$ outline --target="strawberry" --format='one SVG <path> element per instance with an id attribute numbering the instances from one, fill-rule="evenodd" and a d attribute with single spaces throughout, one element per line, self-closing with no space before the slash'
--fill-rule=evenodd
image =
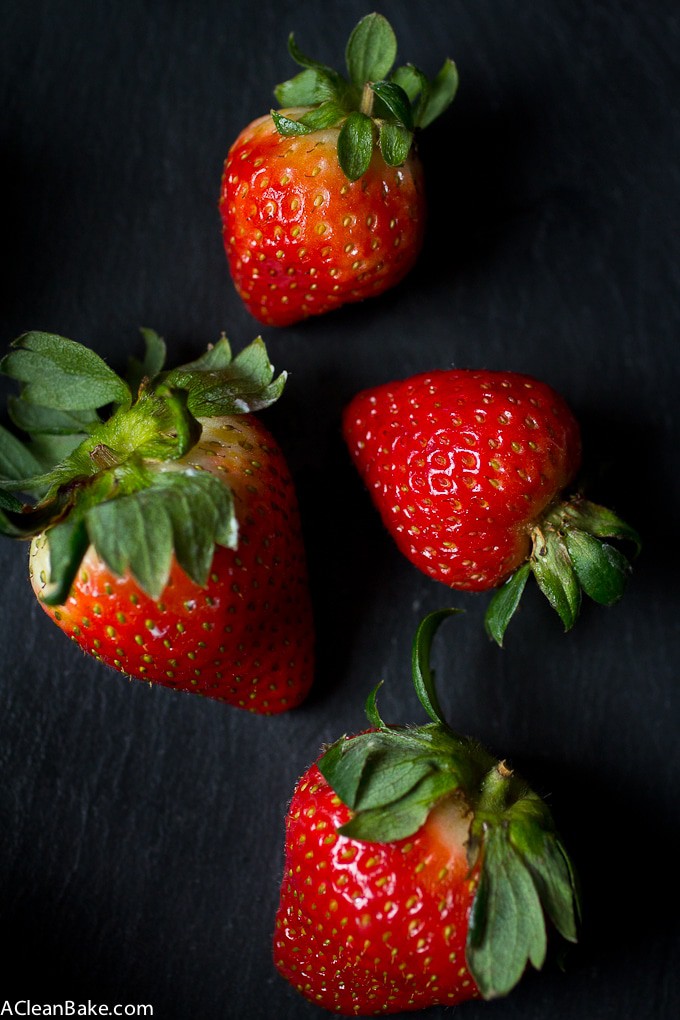
<path id="1" fill-rule="evenodd" d="M 281 109 L 256 119 L 240 133 L 225 159 L 219 202 L 226 256 L 235 286 L 250 313 L 265 325 L 284 326 L 384 292 L 399 282 L 414 265 L 423 242 L 425 203 L 422 165 L 413 147 L 414 133 L 432 122 L 453 100 L 457 87 L 456 66 L 448 59 L 432 81 L 411 64 L 391 72 L 398 49 L 394 32 L 384 16 L 370 13 L 353 30 L 345 50 L 349 79 L 300 52 L 292 34 L 289 39 L 289 54 L 305 70 L 274 90 Z"/>
<path id="2" fill-rule="evenodd" d="M 0 462 L 7 480 L 0 483 L 0 529 L 10 536 L 32 539 L 29 563 L 33 588 L 44 611 L 89 654 L 129 676 L 196 693 L 262 714 L 278 713 L 299 704 L 312 684 L 313 628 L 298 510 L 290 473 L 278 444 L 253 414 L 279 398 L 286 373 L 274 378 L 264 345 L 259 338 L 234 358 L 224 336 L 193 363 L 164 371 L 165 344 L 152 330 L 145 330 L 147 351 L 144 363 L 132 365 L 134 380 L 126 382 L 92 351 L 63 337 L 31 332 L 18 338 L 0 368 L 23 386 L 9 406 L 14 423 L 31 437 L 27 446 L 6 429 L 0 435 Z M 24 492 L 37 497 L 33 505 L 21 502 Z"/>
<path id="3" fill-rule="evenodd" d="M 430 643 L 441 621 L 456 610 L 443 610 L 428 615 L 417 630 L 413 652 L 413 677 L 420 700 L 432 721 L 421 727 L 391 728 L 379 718 L 374 691 L 366 704 L 370 730 L 337 740 L 299 780 L 287 813 L 284 870 L 274 941 L 275 966 L 304 996 L 326 1009 L 348 1015 L 378 1015 L 504 995 L 519 981 L 528 963 L 539 969 L 547 956 L 547 920 L 567 941 L 576 942 L 579 907 L 574 873 L 546 804 L 506 764 L 495 759 L 475 741 L 454 734 L 442 717 L 429 665 Z"/>
<path id="4" fill-rule="evenodd" d="M 508 371 L 436 370 L 358 393 L 343 411 L 343 431 L 349 452 L 387 528 L 402 552 L 423 572 L 452 588 L 476 592 L 499 588 L 486 613 L 486 630 L 500 644 L 531 572 L 568 631 L 579 615 L 582 591 L 601 604 L 611 605 L 621 597 L 630 568 L 629 560 L 606 538 L 625 539 L 639 546 L 637 533 L 612 513 L 577 494 L 564 495 L 576 477 L 582 459 L 579 425 L 563 399 L 549 386 L 533 378 Z"/>

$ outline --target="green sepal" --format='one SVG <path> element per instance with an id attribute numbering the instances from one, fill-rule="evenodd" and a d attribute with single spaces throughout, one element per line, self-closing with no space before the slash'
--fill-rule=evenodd
<path id="1" fill-rule="evenodd" d="M 469 968 L 484 997 L 491 998 L 506 994 L 521 977 L 528 963 L 539 969 L 544 962 L 547 945 L 546 918 L 566 941 L 576 942 L 580 908 L 576 877 L 547 806 L 521 779 L 503 767 L 489 774 L 493 780 L 490 803 L 484 787 L 471 828 L 471 839 L 480 849 L 480 879 L 471 914 L 466 953 Z"/>
<path id="2" fill-rule="evenodd" d="M 111 403 L 129 404 L 131 399 L 130 388 L 96 353 L 80 344 L 57 335 L 40 332 L 27 332 L 12 343 L 12 350 L 0 362 L 0 372 L 23 384 L 22 397 L 25 401 L 49 408 L 66 411 L 86 411 L 96 409 Z"/>
<path id="3" fill-rule="evenodd" d="M 567 531 L 571 528 L 577 528 L 598 538 L 612 538 L 629 543 L 634 547 L 635 554 L 639 554 L 641 547 L 641 539 L 639 533 L 609 509 L 577 495 L 559 504 L 546 515 L 546 520 L 558 530 Z"/>
<path id="4" fill-rule="evenodd" d="M 414 128 L 413 114 L 408 95 L 398 84 L 390 81 L 379 81 L 371 84 L 372 89 L 397 122 L 409 132 L 413 132 Z"/>
<path id="5" fill-rule="evenodd" d="M 328 100 L 300 117 L 297 123 L 305 126 L 311 131 L 323 130 L 337 124 L 343 119 L 345 112 L 340 104 L 334 100 Z"/>
<path id="6" fill-rule="evenodd" d="M 72 436 L 83 437 L 99 424 L 101 420 L 96 411 L 92 409 L 81 411 L 67 411 L 44 407 L 40 405 L 31 403 L 20 396 L 8 398 L 8 410 L 11 421 L 21 430 L 31 435 Z"/>
<path id="7" fill-rule="evenodd" d="M 526 585 L 527 580 L 531 573 L 531 565 L 527 562 L 520 567 L 502 586 L 497 589 L 489 604 L 485 616 L 485 627 L 487 634 L 502 647 L 505 632 L 510 621 L 517 609 Z"/>
<path id="8" fill-rule="evenodd" d="M 300 121 L 288 117 L 272 109 L 270 112 L 278 133 L 284 137 L 291 137 L 305 135 L 311 133 L 313 129 Z"/>
<path id="9" fill-rule="evenodd" d="M 281 107 L 314 106 L 336 98 L 336 82 L 330 77 L 326 71 L 315 68 L 307 68 L 293 78 L 278 85 L 274 90 L 275 97 Z"/>
<path id="10" fill-rule="evenodd" d="M 422 620 L 417 629 L 412 646 L 411 664 L 414 687 L 420 703 L 434 723 L 448 729 L 437 695 L 434 675 L 430 663 L 432 642 L 442 622 L 449 617 L 462 612 L 454 608 L 445 608 L 430 613 Z"/>
<path id="11" fill-rule="evenodd" d="M 370 693 L 367 699 L 365 707 L 365 712 L 368 720 L 371 726 L 377 729 L 387 728 L 380 715 L 377 705 L 377 695 L 379 690 L 382 685 L 382 680 Z"/>
<path id="12" fill-rule="evenodd" d="M 353 812 L 352 818 L 339 829 L 342 834 L 367 841 L 388 842 L 408 837 L 418 831 L 434 806 L 448 796 L 474 786 L 476 776 L 489 764 L 486 753 L 460 738 L 454 738 L 442 727 L 430 725 L 413 730 L 386 727 L 350 738 L 341 738 L 326 751 L 319 762 L 320 770 L 339 797 Z"/>
<path id="13" fill-rule="evenodd" d="M 187 406 L 190 413 L 197 418 L 257 412 L 270 406 L 279 398 L 285 385 L 287 375 L 284 371 L 276 377 L 263 340 L 259 336 L 232 360 L 228 341 L 219 341 L 204 360 L 198 360 L 164 374 L 160 378 L 165 386 L 171 389 L 181 389 L 187 393 Z"/>
<path id="14" fill-rule="evenodd" d="M 288 51 L 293 60 L 300 66 L 307 69 L 311 69 L 321 73 L 330 81 L 338 85 L 344 80 L 333 68 L 307 56 L 298 46 L 293 33 L 290 33 L 288 39 Z"/>
<path id="15" fill-rule="evenodd" d="M 562 844 L 555 832 L 546 805 L 533 793 L 516 803 L 510 815 L 507 831 L 511 843 L 531 872 L 533 880 L 546 913 L 562 937 L 571 942 L 577 942 L 577 926 L 579 907 L 575 876 L 571 864 Z"/>
<path id="16" fill-rule="evenodd" d="M 395 69 L 391 76 L 391 80 L 401 88 L 406 94 L 411 104 L 414 104 L 417 98 L 422 105 L 423 97 L 427 97 L 430 87 L 430 82 L 424 72 L 414 65 L 407 64 Z"/>
<path id="17" fill-rule="evenodd" d="M 459 85 L 459 77 L 456 65 L 452 60 L 447 59 L 438 73 L 432 81 L 428 90 L 422 92 L 422 101 L 419 106 L 416 117 L 416 126 L 422 129 L 427 127 L 445 111 L 455 98 Z"/>
<path id="18" fill-rule="evenodd" d="M 303 107 L 306 111 L 294 118 L 280 111 L 270 111 L 277 131 L 285 137 L 292 137 L 341 124 L 338 142 L 338 161 L 345 175 L 352 181 L 358 180 L 368 169 L 377 140 L 382 157 L 387 165 L 398 166 L 404 164 L 412 147 L 414 129 L 431 123 L 454 98 L 458 82 L 455 64 L 448 59 L 431 83 L 420 69 L 408 64 L 398 68 L 390 76 L 397 53 L 397 41 L 392 27 L 383 15 L 372 13 L 363 18 L 354 28 L 347 43 L 345 54 L 349 79 L 302 53 L 291 34 L 288 46 L 291 56 L 304 70 L 293 78 L 278 85 L 273 92 L 281 107 Z M 367 123 L 359 119 L 360 114 L 373 124 L 370 133 Z"/>
<path id="19" fill-rule="evenodd" d="M 407 795 L 421 779 L 432 770 L 427 758 L 414 756 L 412 747 L 408 743 L 402 744 L 389 729 L 381 729 L 349 740 L 343 739 L 331 748 L 323 758 L 323 769 L 333 778 L 333 787 L 344 802 L 356 812 L 368 811 L 391 804 Z"/>
<path id="20" fill-rule="evenodd" d="M 366 842 L 392 842 L 407 838 L 417 832 L 422 826 L 435 805 L 456 792 L 459 788 L 455 774 L 442 771 L 426 770 L 422 764 L 424 774 L 414 786 L 418 771 L 414 766 L 408 767 L 404 765 L 403 783 L 411 784 L 408 792 L 391 803 L 357 811 L 350 821 L 337 830 L 343 835 Z"/>
<path id="21" fill-rule="evenodd" d="M 55 495 L 43 499 L 32 506 L 17 499 L 12 490 L 5 487 L 7 483 L 0 482 L 0 491 L 5 505 L 0 515 L 0 532 L 9 538 L 30 539 L 63 518 L 69 511 L 73 503 L 73 494 L 66 489 L 58 490 Z M 25 482 L 20 482 L 16 491 L 24 492 L 28 491 Z"/>
<path id="22" fill-rule="evenodd" d="M 42 465 L 32 453 L 29 448 L 8 430 L 0 425 L 0 477 L 8 481 L 15 482 L 23 478 L 31 477 L 42 473 Z"/>
<path id="23" fill-rule="evenodd" d="M 629 558 L 604 538 L 630 543 L 635 554 L 640 552 L 641 542 L 638 532 L 610 510 L 576 495 L 550 507 L 532 531 L 532 555 L 493 595 L 485 614 L 485 627 L 489 636 L 502 646 L 506 629 L 520 602 L 529 574 L 533 573 L 541 590 L 560 617 L 566 631 L 572 628 L 580 612 L 582 592 L 601 605 L 612 606 L 621 599 L 632 570 Z"/>
<path id="24" fill-rule="evenodd" d="M 516 852 L 504 828 L 493 825 L 484 835 L 480 877 L 470 916 L 466 952 L 467 965 L 483 997 L 489 999 L 507 994 L 521 978 L 529 961 L 538 969 L 544 964 L 547 945 L 547 936 L 541 901 L 531 874 L 520 854 Z"/>
<path id="25" fill-rule="evenodd" d="M 571 529 L 565 533 L 565 544 L 578 580 L 584 592 L 595 601 L 606 606 L 614 605 L 623 595 L 628 578 L 632 571 L 631 564 L 619 550 L 595 537 L 577 529 Z"/>
<path id="26" fill-rule="evenodd" d="M 132 357 L 128 359 L 127 381 L 133 394 L 138 392 L 140 386 L 145 379 L 151 379 L 159 375 L 166 361 L 167 349 L 165 342 L 154 329 L 142 327 L 140 331 L 145 344 L 145 353 L 142 360 Z"/>
<path id="27" fill-rule="evenodd" d="M 358 180 L 367 170 L 371 162 L 373 152 L 374 128 L 372 119 L 361 112 L 355 111 L 348 116 L 343 124 L 338 137 L 338 157 L 342 170 L 350 181 Z"/>
<path id="28" fill-rule="evenodd" d="M 581 603 L 581 588 L 564 540 L 558 533 L 547 532 L 539 542 L 537 551 L 533 555 L 531 563 L 533 573 L 541 590 L 560 617 L 565 630 L 571 630 L 578 616 Z"/>
<path id="29" fill-rule="evenodd" d="M 12 514 L 16 514 L 21 512 L 22 505 L 20 501 L 13 496 L 10 492 L 4 492 L 0 489 L 0 532 L 4 533 L 8 533 L 3 526 L 3 520 L 4 516 L 2 511 L 7 511 Z"/>
<path id="30" fill-rule="evenodd" d="M 282 135 L 287 137 L 299 135 L 304 135 L 336 125 L 344 117 L 344 112 L 341 106 L 334 100 L 330 100 L 312 109 L 296 120 L 287 117 L 272 109 L 271 113 L 278 131 Z"/>
<path id="31" fill-rule="evenodd" d="M 154 475 L 148 487 L 129 495 L 109 500 L 91 508 L 86 515 L 87 530 L 94 548 L 114 573 L 121 575 L 129 570 L 142 588 L 154 599 L 159 597 L 168 581 L 173 553 L 188 576 L 201 586 L 206 583 L 216 544 L 234 548 L 237 543 L 237 528 L 230 491 L 215 476 L 187 468 L 181 471 L 168 470 Z"/>
<path id="32" fill-rule="evenodd" d="M 374 12 L 362 18 L 352 31 L 347 44 L 345 57 L 350 79 L 357 88 L 362 88 L 365 83 L 385 78 L 389 73 L 395 61 L 397 50 L 397 41 L 393 29 L 385 17 Z"/>
<path id="33" fill-rule="evenodd" d="M 384 122 L 380 126 L 379 141 L 380 150 L 385 163 L 390 166 L 401 166 L 407 157 L 411 147 L 413 137 L 412 133 L 402 126 Z"/>

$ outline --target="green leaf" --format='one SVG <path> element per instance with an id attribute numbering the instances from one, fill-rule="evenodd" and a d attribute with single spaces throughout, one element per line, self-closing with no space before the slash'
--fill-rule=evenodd
<path id="1" fill-rule="evenodd" d="M 510 841 L 519 854 L 531 873 L 544 910 L 562 936 L 569 941 L 576 942 L 576 933 L 578 900 L 575 877 L 568 857 L 555 831 L 553 821 L 546 804 L 532 791 L 528 790 L 509 808 L 507 830 Z"/>
<path id="2" fill-rule="evenodd" d="M 157 482 L 157 488 L 166 494 L 173 531 L 173 541 L 176 558 L 187 575 L 199 585 L 204 586 L 207 582 L 216 544 L 233 549 L 238 545 L 238 528 L 231 491 L 213 475 L 189 469 L 181 473 L 169 472 L 161 476 Z"/>
<path id="3" fill-rule="evenodd" d="M 22 396 L 24 400 L 50 408 L 69 411 L 82 411 L 101 407 L 110 403 L 130 404 L 131 394 L 128 386 L 97 354 L 80 344 L 56 335 L 39 332 L 28 332 L 12 343 L 13 350 L 0 361 L 0 371 L 12 378 L 23 383 Z"/>
<path id="4" fill-rule="evenodd" d="M 546 913 L 562 937 L 571 942 L 577 942 L 577 905 L 573 875 L 563 849 L 559 841 L 555 838 L 545 839 L 541 855 L 527 855 L 525 860 L 533 875 L 534 882 L 544 909 Z"/>
<path id="5" fill-rule="evenodd" d="M 553 532 L 547 532 L 542 543 L 532 556 L 531 567 L 541 590 L 560 617 L 566 631 L 572 628 L 579 614 L 581 599 L 581 589 L 564 541 L 561 536 Z"/>
<path id="6" fill-rule="evenodd" d="M 314 131 L 322 130 L 335 125 L 345 116 L 345 112 L 341 106 L 333 100 L 329 100 L 316 108 L 301 116 L 299 122 Z"/>
<path id="7" fill-rule="evenodd" d="M 631 571 L 630 563 L 622 553 L 611 545 L 577 529 L 569 529 L 565 535 L 565 542 L 577 577 L 583 589 L 590 598 L 603 605 L 610 606 L 616 603 L 622 596 Z"/>
<path id="8" fill-rule="evenodd" d="M 259 336 L 231 361 L 226 361 L 225 350 L 221 349 L 218 355 L 177 368 L 160 377 L 163 385 L 169 388 L 183 390 L 188 394 L 187 405 L 189 411 L 195 418 L 257 412 L 269 406 L 279 398 L 284 388 L 287 376 L 284 372 L 274 379 L 274 369 L 270 361 L 263 341 Z"/>
<path id="9" fill-rule="evenodd" d="M 222 335 L 217 343 L 209 345 L 203 353 L 196 359 L 181 366 L 180 370 L 184 373 L 220 371 L 229 367 L 233 359 L 230 343 L 225 335 Z M 260 336 L 256 340 L 261 341 Z"/>
<path id="10" fill-rule="evenodd" d="M 418 68 L 414 65 L 408 64 L 396 69 L 391 76 L 391 80 L 402 88 L 406 94 L 410 102 L 413 103 L 419 95 L 424 96 L 429 92 L 430 84 L 426 75 Z"/>
<path id="11" fill-rule="evenodd" d="M 353 112 L 346 119 L 340 131 L 338 141 L 338 156 L 341 168 L 350 181 L 358 180 L 367 171 L 372 159 L 374 132 L 373 123 L 369 117 L 359 112 Z"/>
<path id="12" fill-rule="evenodd" d="M 129 570 L 143 589 L 153 598 L 159 597 L 168 581 L 173 551 L 185 572 L 200 586 L 206 583 L 215 544 L 235 548 L 237 535 L 231 495 L 219 480 L 205 472 L 186 469 L 161 472 L 153 478 L 149 488 L 101 503 L 88 510 L 86 521 L 90 539 L 97 552 L 115 574 L 121 575 Z"/>
<path id="13" fill-rule="evenodd" d="M 333 80 L 339 77 L 338 73 L 332 68 L 314 59 L 307 56 L 298 46 L 293 33 L 290 33 L 288 40 L 288 51 L 293 60 L 299 65 L 303 67 L 323 72 Z"/>
<path id="14" fill-rule="evenodd" d="M 156 331 L 143 327 L 141 331 L 145 344 L 145 353 L 143 361 L 131 356 L 128 361 L 127 381 L 133 394 L 137 392 L 143 379 L 152 379 L 160 373 L 165 363 L 166 355 L 166 344 Z"/>
<path id="15" fill-rule="evenodd" d="M 436 723 L 446 727 L 443 713 L 439 703 L 434 681 L 434 676 L 430 668 L 430 655 L 431 647 L 434 636 L 442 622 L 450 616 L 461 612 L 454 608 L 447 608 L 429 613 L 418 626 L 412 647 L 412 672 L 415 689 L 421 704 L 431 719 Z"/>
<path id="16" fill-rule="evenodd" d="M 346 49 L 346 61 L 351 81 L 360 88 L 367 82 L 374 81 L 387 77 L 395 61 L 397 50 L 397 40 L 389 22 L 381 14 L 373 13 L 364 17 L 354 28 L 349 38 Z"/>
<path id="17" fill-rule="evenodd" d="M 412 133 L 402 126 L 384 122 L 380 125 L 379 140 L 380 149 L 386 164 L 390 166 L 399 166 L 404 163 L 408 156 L 411 148 L 413 137 Z"/>
<path id="18" fill-rule="evenodd" d="M 455 63 L 448 58 L 431 83 L 428 93 L 423 95 L 423 100 L 418 111 L 416 122 L 418 127 L 425 128 L 444 112 L 454 99 L 459 85 L 459 77 Z"/>
<path id="19" fill-rule="evenodd" d="M 344 738 L 333 746 L 320 760 L 319 769 L 342 801 L 356 813 L 355 819 L 370 812 L 373 825 L 378 817 L 383 818 L 383 814 L 378 815 L 379 809 L 390 807 L 384 818 L 393 810 L 403 816 L 403 799 L 411 794 L 424 778 L 438 770 L 430 754 L 414 754 L 412 744 L 399 740 L 395 731 L 383 730 L 361 734 L 349 739 Z M 447 789 L 458 781 L 451 771 L 447 780 Z M 389 827 L 380 838 L 384 841 L 393 838 Z M 422 790 L 419 794 L 419 812 L 424 803 Z M 364 822 L 358 821 L 356 826 L 362 826 Z"/>
<path id="20" fill-rule="evenodd" d="M 51 473 L 63 461 L 70 457 L 74 450 L 82 443 L 85 438 L 83 434 L 76 433 L 69 435 L 53 435 L 45 433 L 35 433 L 29 445 L 29 449 L 39 462 L 44 472 Z"/>
<path id="21" fill-rule="evenodd" d="M 531 565 L 527 563 L 519 568 L 495 593 L 488 606 L 485 617 L 485 627 L 488 635 L 502 647 L 505 632 L 510 621 L 517 609 L 528 578 L 531 572 Z"/>
<path id="22" fill-rule="evenodd" d="M 368 758 L 379 749 L 379 741 L 372 734 L 363 736 L 368 739 L 342 737 L 332 745 L 319 760 L 318 766 L 323 776 L 341 800 L 350 808 L 354 807 L 361 777 Z"/>
<path id="23" fill-rule="evenodd" d="M 540 901 L 531 873 L 510 843 L 506 833 L 500 826 L 492 826 L 485 835 L 480 880 L 471 912 L 466 954 L 468 966 L 484 998 L 493 998 L 507 994 L 522 976 L 528 962 L 540 969 L 545 959 L 547 941 L 545 923 Z"/>
<path id="24" fill-rule="evenodd" d="M 15 481 L 41 474 L 43 470 L 42 466 L 23 442 L 2 426 L 0 426 L 0 475 L 5 479 Z"/>
<path id="25" fill-rule="evenodd" d="M 615 514 L 609 509 L 579 497 L 576 497 L 557 507 L 553 514 L 548 515 L 548 519 L 554 518 L 557 527 L 566 530 L 575 527 L 599 538 L 613 538 L 632 543 L 638 553 L 641 547 L 641 540 L 638 532 Z"/>
<path id="26" fill-rule="evenodd" d="M 418 757 L 414 756 L 409 745 L 402 745 L 397 741 L 389 741 L 366 761 L 353 808 L 358 812 L 365 812 L 394 804 L 412 792 L 424 777 L 437 770 L 428 756 Z"/>
<path id="27" fill-rule="evenodd" d="M 290 137 L 304 135 L 311 133 L 313 129 L 297 120 L 287 117 L 272 109 L 270 112 L 274 122 L 277 131 L 284 137 Z"/>
<path id="28" fill-rule="evenodd" d="M 129 570 L 144 591 L 157 600 L 169 580 L 173 548 L 172 522 L 167 499 L 151 489 L 108 501 L 92 508 L 87 515 L 87 525 L 90 538 L 98 554 L 115 574 L 122 576 Z"/>
<path id="29" fill-rule="evenodd" d="M 434 806 L 459 789 L 457 773 L 442 770 L 422 769 L 424 775 L 416 785 L 409 785 L 418 775 L 414 764 L 402 777 L 404 785 L 408 786 L 408 792 L 394 801 L 358 812 L 339 830 L 341 834 L 357 839 L 372 842 L 391 842 L 412 836 L 422 827 Z"/>
<path id="30" fill-rule="evenodd" d="M 0 489 L 0 510 L 4 510 L 16 514 L 21 512 L 22 504 L 10 492 L 6 492 Z M 0 514 L 0 533 L 8 535 L 16 535 L 14 529 L 9 526 L 4 515 Z"/>
<path id="31" fill-rule="evenodd" d="M 324 70 L 316 68 L 307 68 L 293 78 L 280 84 L 275 88 L 274 93 L 278 103 L 283 107 L 312 106 L 336 98 L 336 84 L 331 76 Z"/>
<path id="32" fill-rule="evenodd" d="M 8 399 L 8 409 L 10 417 L 17 427 L 30 434 L 77 436 L 83 437 L 94 427 L 100 423 L 100 418 L 94 409 L 79 411 L 60 410 L 30 403 L 20 396 L 15 396 Z"/>
<path id="33" fill-rule="evenodd" d="M 382 684 L 382 680 L 370 693 L 366 702 L 365 711 L 368 719 L 371 726 L 377 729 L 382 729 L 386 727 L 379 713 L 377 706 L 377 694 Z"/>
<path id="34" fill-rule="evenodd" d="M 408 132 L 413 132 L 414 124 L 410 101 L 406 92 L 394 82 L 382 80 L 372 84 L 371 88 L 399 124 L 406 128 Z"/>

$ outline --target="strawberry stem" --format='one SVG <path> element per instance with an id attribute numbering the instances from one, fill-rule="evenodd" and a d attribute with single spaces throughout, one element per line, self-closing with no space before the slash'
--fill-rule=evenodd
<path id="1" fill-rule="evenodd" d="M 488 812 L 496 814 L 500 813 L 508 806 L 511 790 L 510 781 L 514 775 L 513 771 L 506 766 L 504 762 L 500 761 L 489 770 L 482 780 L 478 805 L 478 812 Z"/>
<path id="2" fill-rule="evenodd" d="M 367 82 L 363 85 L 359 111 L 363 114 L 371 118 L 373 111 L 375 94 L 373 90 L 370 82 Z"/>

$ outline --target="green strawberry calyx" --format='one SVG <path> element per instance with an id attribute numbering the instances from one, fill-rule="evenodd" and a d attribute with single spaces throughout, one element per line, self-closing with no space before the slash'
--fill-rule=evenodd
<path id="1" fill-rule="evenodd" d="M 292 33 L 288 42 L 289 54 L 304 71 L 275 88 L 275 97 L 282 108 L 308 107 L 302 115 L 292 118 L 281 112 L 271 111 L 276 128 L 284 136 L 301 135 L 339 125 L 338 159 L 345 176 L 352 181 L 358 180 L 369 168 L 376 142 L 383 159 L 388 166 L 401 166 L 408 156 L 417 130 L 426 127 L 445 110 L 454 99 L 458 85 L 458 74 L 454 62 L 447 59 L 432 81 L 416 66 L 408 63 L 393 70 L 397 52 L 397 40 L 392 27 L 384 16 L 373 12 L 361 19 L 350 34 L 345 53 L 348 77 L 308 57 L 300 50 Z"/>
<path id="2" fill-rule="evenodd" d="M 612 606 L 621 598 L 632 569 L 629 559 L 610 540 L 628 543 L 637 555 L 641 545 L 639 534 L 611 511 L 576 494 L 551 506 L 531 531 L 532 549 L 529 559 L 497 590 L 488 606 L 485 618 L 486 633 L 502 646 L 506 628 L 517 609 L 528 578 L 533 574 L 540 589 L 559 616 L 566 631 L 570 630 L 578 618 L 584 593 L 600 605 Z"/>
<path id="3" fill-rule="evenodd" d="M 144 591 L 156 599 L 167 583 L 174 555 L 186 574 L 199 585 L 206 585 L 216 544 L 234 549 L 238 543 L 238 527 L 230 488 L 212 473 L 181 461 L 198 442 L 209 418 L 257 412 L 273 403 L 281 394 L 287 374 L 275 376 L 262 339 L 258 337 L 235 357 L 224 335 L 196 360 L 175 369 L 165 370 L 166 346 L 155 331 L 144 328 L 145 357 L 130 360 L 127 378 L 120 377 L 93 350 L 61 336 L 40 332 L 23 333 L 0 363 L 0 371 L 20 384 L 20 393 L 8 400 L 10 421 L 27 436 L 25 441 L 8 429 L 0 426 L 0 534 L 28 539 L 46 531 L 50 555 L 50 577 L 41 598 L 52 606 L 64 603 L 89 545 L 118 576 L 129 570 Z"/>
<path id="4" fill-rule="evenodd" d="M 466 963 L 484 999 L 505 995 L 519 981 L 529 962 L 539 970 L 547 954 L 547 921 L 569 942 L 576 942 L 579 905 L 575 874 L 546 804 L 518 775 L 472 740 L 454 733 L 443 718 L 429 664 L 431 640 L 443 620 L 458 610 L 446 608 L 430 614 L 420 623 L 413 645 L 413 678 L 418 697 L 432 722 L 418 727 L 399 728 L 386 725 L 377 711 L 376 690 L 369 697 L 366 708 L 371 730 L 333 743 L 319 760 L 320 771 L 338 796 L 352 811 L 352 818 L 338 830 L 345 836 L 367 842 L 393 842 L 416 834 L 432 811 L 444 799 L 457 797 L 471 820 L 466 850 L 471 873 L 478 868 L 479 877 L 471 908 L 466 947 Z"/>

